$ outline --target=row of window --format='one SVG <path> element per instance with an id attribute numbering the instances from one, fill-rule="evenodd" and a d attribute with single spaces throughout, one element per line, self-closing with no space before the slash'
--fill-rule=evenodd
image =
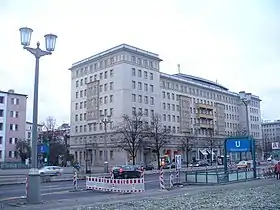
<path id="1" fill-rule="evenodd" d="M 19 105 L 19 101 L 20 102 L 18 98 L 11 98 L 11 104 L 14 105 Z M 0 96 L 0 104 L 3 104 L 4 102 L 4 98 L 5 100 L 4 96 Z"/>
<path id="2" fill-rule="evenodd" d="M 86 125 L 75 126 L 75 132 L 78 133 L 82 133 L 97 131 L 97 128 L 99 128 L 99 131 L 103 131 L 104 127 L 104 125 L 101 121 L 100 123 L 94 123 Z M 109 124 L 109 129 L 113 130 L 113 123 L 112 120 Z M 107 125 L 107 129 L 108 131 L 108 127 Z"/>
<path id="3" fill-rule="evenodd" d="M 132 107 L 132 115 L 137 115 L 135 114 L 140 113 L 147 117 L 149 116 L 149 110 L 147 109 L 138 108 L 138 111 L 136 107 Z M 151 109 L 150 111 L 150 115 L 151 117 L 155 115 L 155 111 Z"/>
<path id="4" fill-rule="evenodd" d="M 99 113 L 100 115 L 98 116 L 104 116 L 102 115 L 106 116 L 110 116 L 112 117 L 114 115 L 113 108 L 108 109 L 100 110 L 99 109 Z M 88 113 L 85 113 L 81 114 L 83 113 L 79 114 L 80 115 L 76 114 L 75 116 L 75 120 L 76 122 L 79 121 L 86 121 L 87 119 L 87 117 Z"/>
<path id="5" fill-rule="evenodd" d="M 18 124 L 10 124 L 9 129 L 10 127 L 10 131 L 18 131 L 19 127 Z M 3 131 L 4 125 L 3 127 L 3 123 L 0 123 L 0 131 Z"/>
<path id="6" fill-rule="evenodd" d="M 143 75 L 144 79 L 148 79 L 148 72 L 147 71 L 141 71 L 143 70 L 138 69 L 137 74 L 138 77 L 142 78 L 142 72 L 143 72 Z M 134 68 L 132 68 L 132 76 L 136 76 L 136 69 Z M 153 80 L 153 73 L 149 73 L 149 79 L 152 80 Z"/>
<path id="7" fill-rule="evenodd" d="M 109 82 L 111 83 L 105 83 L 104 85 L 100 85 L 99 88 L 99 93 L 102 93 L 103 91 L 103 86 L 104 88 L 104 92 L 111 90 L 113 90 L 113 82 Z M 76 90 L 76 99 L 78 99 L 80 97 L 80 98 L 88 96 L 87 95 L 87 89 L 83 90 L 80 90 L 80 96 L 78 90 L 77 92 Z"/>
<path id="8" fill-rule="evenodd" d="M 141 66 L 145 68 L 149 68 L 153 69 L 154 67 L 157 68 L 158 68 L 158 63 L 155 62 L 155 66 L 153 61 L 149 61 L 145 59 L 137 58 L 135 56 L 125 55 L 121 54 L 123 55 L 116 55 L 111 57 L 104 60 L 101 60 L 80 69 L 75 71 L 76 77 L 77 77 L 85 75 L 89 73 L 92 73 L 101 69 L 106 68 L 112 65 L 117 62 L 122 61 L 128 61 Z"/>
<path id="9" fill-rule="evenodd" d="M 84 79 L 76 80 L 76 87 L 82 86 L 87 84 L 88 80 L 88 79 L 86 76 Z M 113 69 L 112 68 L 109 72 L 108 74 L 108 71 L 105 71 L 104 74 L 104 79 L 107 79 L 110 75 L 111 79 L 114 75 Z M 89 82 L 96 81 L 97 79 L 97 74 L 94 75 L 89 77 Z M 102 80 L 103 78 L 103 72 L 100 72 L 99 75 L 99 80 Z"/>
<path id="10" fill-rule="evenodd" d="M 149 98 L 148 96 L 144 96 L 144 98 L 142 95 L 138 95 L 138 96 L 136 99 L 136 94 L 132 94 L 132 102 L 134 102 L 139 101 L 137 102 L 139 103 L 143 103 L 144 101 L 144 104 L 149 104 Z M 150 105 L 154 105 L 155 101 L 154 103 L 154 97 L 150 97 Z M 138 98 L 138 100 L 137 99 Z"/>
<path id="11" fill-rule="evenodd" d="M 214 100 L 221 101 L 228 103 L 235 104 L 239 101 L 239 97 L 237 101 L 237 99 L 226 95 L 222 95 L 218 93 L 214 93 L 196 88 L 190 87 L 184 86 L 186 85 L 181 85 L 167 81 L 163 80 L 161 82 L 161 86 L 164 88 L 182 92 L 198 96 Z M 259 102 L 253 100 L 249 102 L 254 106 L 259 106 Z"/>
<path id="12" fill-rule="evenodd" d="M 138 90 L 141 91 L 142 91 L 144 87 L 144 92 L 145 91 L 148 92 L 148 84 L 146 83 L 145 82 L 143 87 L 143 83 L 142 82 L 138 82 Z M 133 80 L 132 83 L 132 89 L 136 89 L 136 81 Z M 154 85 L 150 85 L 149 88 L 151 93 L 155 92 L 154 91 Z"/>

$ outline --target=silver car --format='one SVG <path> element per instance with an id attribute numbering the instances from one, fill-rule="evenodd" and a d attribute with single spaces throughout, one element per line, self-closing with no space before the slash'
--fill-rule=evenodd
<path id="1" fill-rule="evenodd" d="M 40 175 L 45 176 L 43 175 L 52 176 L 58 176 L 63 174 L 63 168 L 62 168 L 58 166 L 46 166 L 42 168 L 39 171 Z"/>

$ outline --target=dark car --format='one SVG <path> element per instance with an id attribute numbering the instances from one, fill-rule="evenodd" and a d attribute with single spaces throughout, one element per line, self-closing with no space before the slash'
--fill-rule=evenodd
<path id="1" fill-rule="evenodd" d="M 199 160 L 201 161 L 194 162 L 189 165 L 192 167 L 196 167 L 209 166 L 209 164 L 207 160 Z"/>
<path id="2" fill-rule="evenodd" d="M 146 164 L 144 168 L 146 170 L 154 170 L 154 165 L 152 164 Z"/>
<path id="3" fill-rule="evenodd" d="M 114 177 L 114 179 L 123 179 L 136 178 L 140 178 L 141 176 L 141 172 L 138 168 L 138 167 L 131 165 L 126 165 L 122 166 L 117 166 L 112 168 L 112 172 Z"/>

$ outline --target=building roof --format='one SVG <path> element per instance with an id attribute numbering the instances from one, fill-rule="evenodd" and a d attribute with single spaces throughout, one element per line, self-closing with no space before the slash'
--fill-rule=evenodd
<path id="1" fill-rule="evenodd" d="M 226 91 L 230 90 L 229 89 L 216 82 L 211 81 L 206 79 L 194 76 L 180 73 L 176 74 L 173 74 L 173 76 L 182 78 L 188 80 L 189 80 L 203 84 L 214 86 L 215 86 L 222 89 Z"/>
<path id="2" fill-rule="evenodd" d="M 85 64 L 101 58 L 102 57 L 115 53 L 115 52 L 124 50 L 129 51 L 134 53 L 143 55 L 149 57 L 151 57 L 151 59 L 155 59 L 159 61 L 162 61 L 162 59 L 160 59 L 158 54 L 154 53 L 126 44 L 121 44 L 119 45 L 114 47 L 89 57 L 74 63 L 73 63 L 71 68 L 69 68 L 69 70 L 73 70 L 73 69 Z"/>
<path id="3" fill-rule="evenodd" d="M 7 94 L 15 95 L 28 97 L 28 95 L 26 94 L 15 93 L 13 89 L 11 89 L 7 91 L 1 91 L 0 89 L 0 93 Z"/>

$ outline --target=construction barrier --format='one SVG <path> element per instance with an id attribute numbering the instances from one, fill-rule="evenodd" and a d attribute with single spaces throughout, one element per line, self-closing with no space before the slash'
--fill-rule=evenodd
<path id="1" fill-rule="evenodd" d="M 141 178 L 145 178 L 144 177 L 145 172 L 144 167 L 141 167 Z"/>
<path id="2" fill-rule="evenodd" d="M 164 179 L 164 174 L 163 167 L 161 167 L 160 170 L 159 180 L 160 182 L 160 188 L 161 190 L 165 190 Z"/>
<path id="3" fill-rule="evenodd" d="M 113 192 L 132 193 L 136 193 L 143 192 L 145 191 L 144 178 L 130 179 L 115 179 L 99 177 L 86 177 L 86 189 L 89 190 L 94 190 L 106 192 Z"/>
<path id="4" fill-rule="evenodd" d="M 169 182 L 169 186 L 171 190 L 174 186 L 174 178 L 173 174 L 170 174 Z"/>
<path id="5" fill-rule="evenodd" d="M 262 169 L 262 171 L 260 171 L 260 178 L 266 179 L 270 178 L 274 178 L 275 176 L 274 167 L 270 167 Z"/>
<path id="6" fill-rule="evenodd" d="M 78 189 L 77 181 L 78 179 L 77 180 L 78 176 L 77 178 L 77 172 L 74 172 L 73 181 L 73 189 L 76 190 Z"/>
<path id="7" fill-rule="evenodd" d="M 26 177 L 25 190 L 25 195 L 26 199 L 28 195 L 28 188 L 29 184 L 28 181 L 28 177 Z"/>

